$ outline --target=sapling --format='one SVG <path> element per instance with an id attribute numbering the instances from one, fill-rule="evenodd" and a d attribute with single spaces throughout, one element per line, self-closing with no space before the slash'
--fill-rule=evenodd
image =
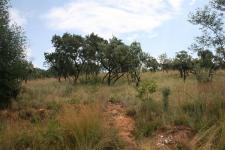
<path id="1" fill-rule="evenodd" d="M 168 112 L 169 102 L 169 96 L 171 92 L 169 87 L 165 87 L 167 88 L 163 88 L 162 93 L 163 97 L 162 102 L 163 100 L 163 110 L 164 112 Z"/>

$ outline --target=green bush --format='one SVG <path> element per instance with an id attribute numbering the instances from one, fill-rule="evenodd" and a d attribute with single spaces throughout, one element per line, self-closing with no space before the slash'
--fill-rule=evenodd
<path id="1" fill-rule="evenodd" d="M 150 81 L 145 81 L 141 82 L 140 86 L 137 88 L 138 94 L 139 97 L 143 100 L 148 100 L 152 97 L 150 97 L 152 93 L 153 94 L 155 91 L 156 93 L 157 86 L 156 82 L 152 80 L 148 80 Z"/>
<path id="2" fill-rule="evenodd" d="M 162 92 L 163 98 L 162 100 L 163 104 L 163 108 L 164 112 L 167 112 L 168 111 L 169 103 L 169 97 L 171 90 L 170 92 L 170 88 L 166 87 L 167 88 L 163 88 Z"/>

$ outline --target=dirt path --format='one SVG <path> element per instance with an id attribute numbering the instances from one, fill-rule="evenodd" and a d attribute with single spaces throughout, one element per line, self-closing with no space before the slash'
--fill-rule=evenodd
<path id="1" fill-rule="evenodd" d="M 131 150 L 133 149 L 136 149 L 136 145 L 135 140 L 133 134 L 132 134 L 134 130 L 135 124 L 134 120 L 130 117 L 126 115 L 126 112 L 124 106 L 121 104 L 114 104 L 110 102 L 108 102 L 106 106 L 105 114 L 105 118 L 106 122 L 109 127 L 113 127 L 117 129 L 118 131 L 119 136 L 126 142 L 128 146 L 125 148 Z"/>
<path id="2" fill-rule="evenodd" d="M 104 114 L 105 120 L 107 127 L 112 127 L 117 129 L 119 135 L 123 141 L 127 143 L 127 147 L 126 145 L 125 149 L 128 150 L 169 150 L 186 149 L 190 149 L 189 144 L 193 136 L 193 132 L 192 132 L 191 128 L 184 126 L 176 126 L 170 127 L 167 129 L 157 131 L 154 137 L 150 138 L 143 139 L 142 142 L 136 142 L 134 137 L 133 134 L 132 134 L 135 128 L 135 123 L 134 119 L 126 115 L 126 110 L 122 104 L 114 104 L 110 102 L 109 101 L 106 105 Z"/>

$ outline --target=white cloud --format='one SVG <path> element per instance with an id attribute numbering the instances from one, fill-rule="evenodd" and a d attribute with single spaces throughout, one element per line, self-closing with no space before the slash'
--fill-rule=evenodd
<path id="1" fill-rule="evenodd" d="M 169 0 L 170 5 L 175 9 L 178 10 L 180 9 L 184 0 Z"/>
<path id="2" fill-rule="evenodd" d="M 172 18 L 179 11 L 182 6 L 184 0 L 134 0 L 84 0 L 86 1 L 79 0 L 75 0 L 63 6 L 52 8 L 44 17 L 46 22 L 49 27 L 57 30 L 68 31 L 79 31 L 85 34 L 93 32 L 97 33 L 105 37 L 110 37 L 113 35 L 117 36 L 125 33 L 144 32 L 152 32 L 153 30 Z"/>
<path id="3" fill-rule="evenodd" d="M 26 19 L 25 15 L 21 14 L 23 13 L 18 10 L 14 8 L 10 8 L 9 11 L 9 12 L 11 23 L 12 24 L 16 23 L 17 25 L 22 26 L 26 24 L 27 23 L 27 19 Z"/>

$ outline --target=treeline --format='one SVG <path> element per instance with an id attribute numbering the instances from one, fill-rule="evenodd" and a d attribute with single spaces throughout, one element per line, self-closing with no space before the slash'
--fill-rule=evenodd
<path id="1" fill-rule="evenodd" d="M 28 80 L 42 79 L 47 78 L 55 77 L 56 75 L 56 74 L 53 70 L 49 69 L 45 70 L 45 69 L 38 68 L 33 66 L 32 62 L 26 61 L 24 61 L 25 65 L 24 63 L 23 72 L 24 72 L 22 76 L 21 75 L 21 80 L 25 81 L 26 84 Z"/>
<path id="2" fill-rule="evenodd" d="M 59 81 L 63 78 L 73 80 L 73 83 L 76 83 L 81 75 L 86 77 L 88 79 L 97 77 L 100 72 L 104 73 L 103 82 L 105 81 L 109 85 L 113 84 L 125 75 L 138 86 L 141 72 L 146 71 L 154 71 L 162 70 L 168 72 L 168 70 L 178 70 L 181 78 L 185 80 L 189 73 L 193 73 L 199 81 L 209 81 L 212 77 L 214 71 L 220 68 L 224 68 L 224 64 L 219 61 L 218 57 L 208 50 L 202 50 L 198 52 L 198 58 L 194 58 L 185 51 L 177 52 L 175 58 L 168 58 L 166 54 L 160 55 L 158 59 L 143 51 L 139 42 L 134 42 L 129 45 L 126 44 L 121 40 L 115 37 L 112 38 L 108 41 L 93 33 L 84 37 L 73 34 L 66 33 L 61 36 L 55 35 L 52 39 L 53 46 L 55 47 L 55 52 L 49 53 L 45 53 L 45 59 L 51 70 L 55 71 Z"/>
<path id="3" fill-rule="evenodd" d="M 144 52 L 142 51 L 140 43 L 134 41 L 131 45 L 127 45 L 118 38 L 114 37 L 108 41 L 98 36 L 93 33 L 84 37 L 77 35 L 66 33 L 60 36 L 55 35 L 52 39 L 53 46 L 55 47 L 55 52 L 51 53 L 45 53 L 45 58 L 51 69 L 57 73 L 58 80 L 60 81 L 62 77 L 66 79 L 72 79 L 75 84 L 80 76 L 81 75 L 85 75 L 86 79 L 95 77 L 101 72 L 105 72 L 105 76 L 103 77 L 103 81 L 107 80 L 106 81 L 108 85 L 114 84 L 118 80 L 125 75 L 129 75 L 138 86 L 140 79 L 140 72 L 144 58 Z"/>

